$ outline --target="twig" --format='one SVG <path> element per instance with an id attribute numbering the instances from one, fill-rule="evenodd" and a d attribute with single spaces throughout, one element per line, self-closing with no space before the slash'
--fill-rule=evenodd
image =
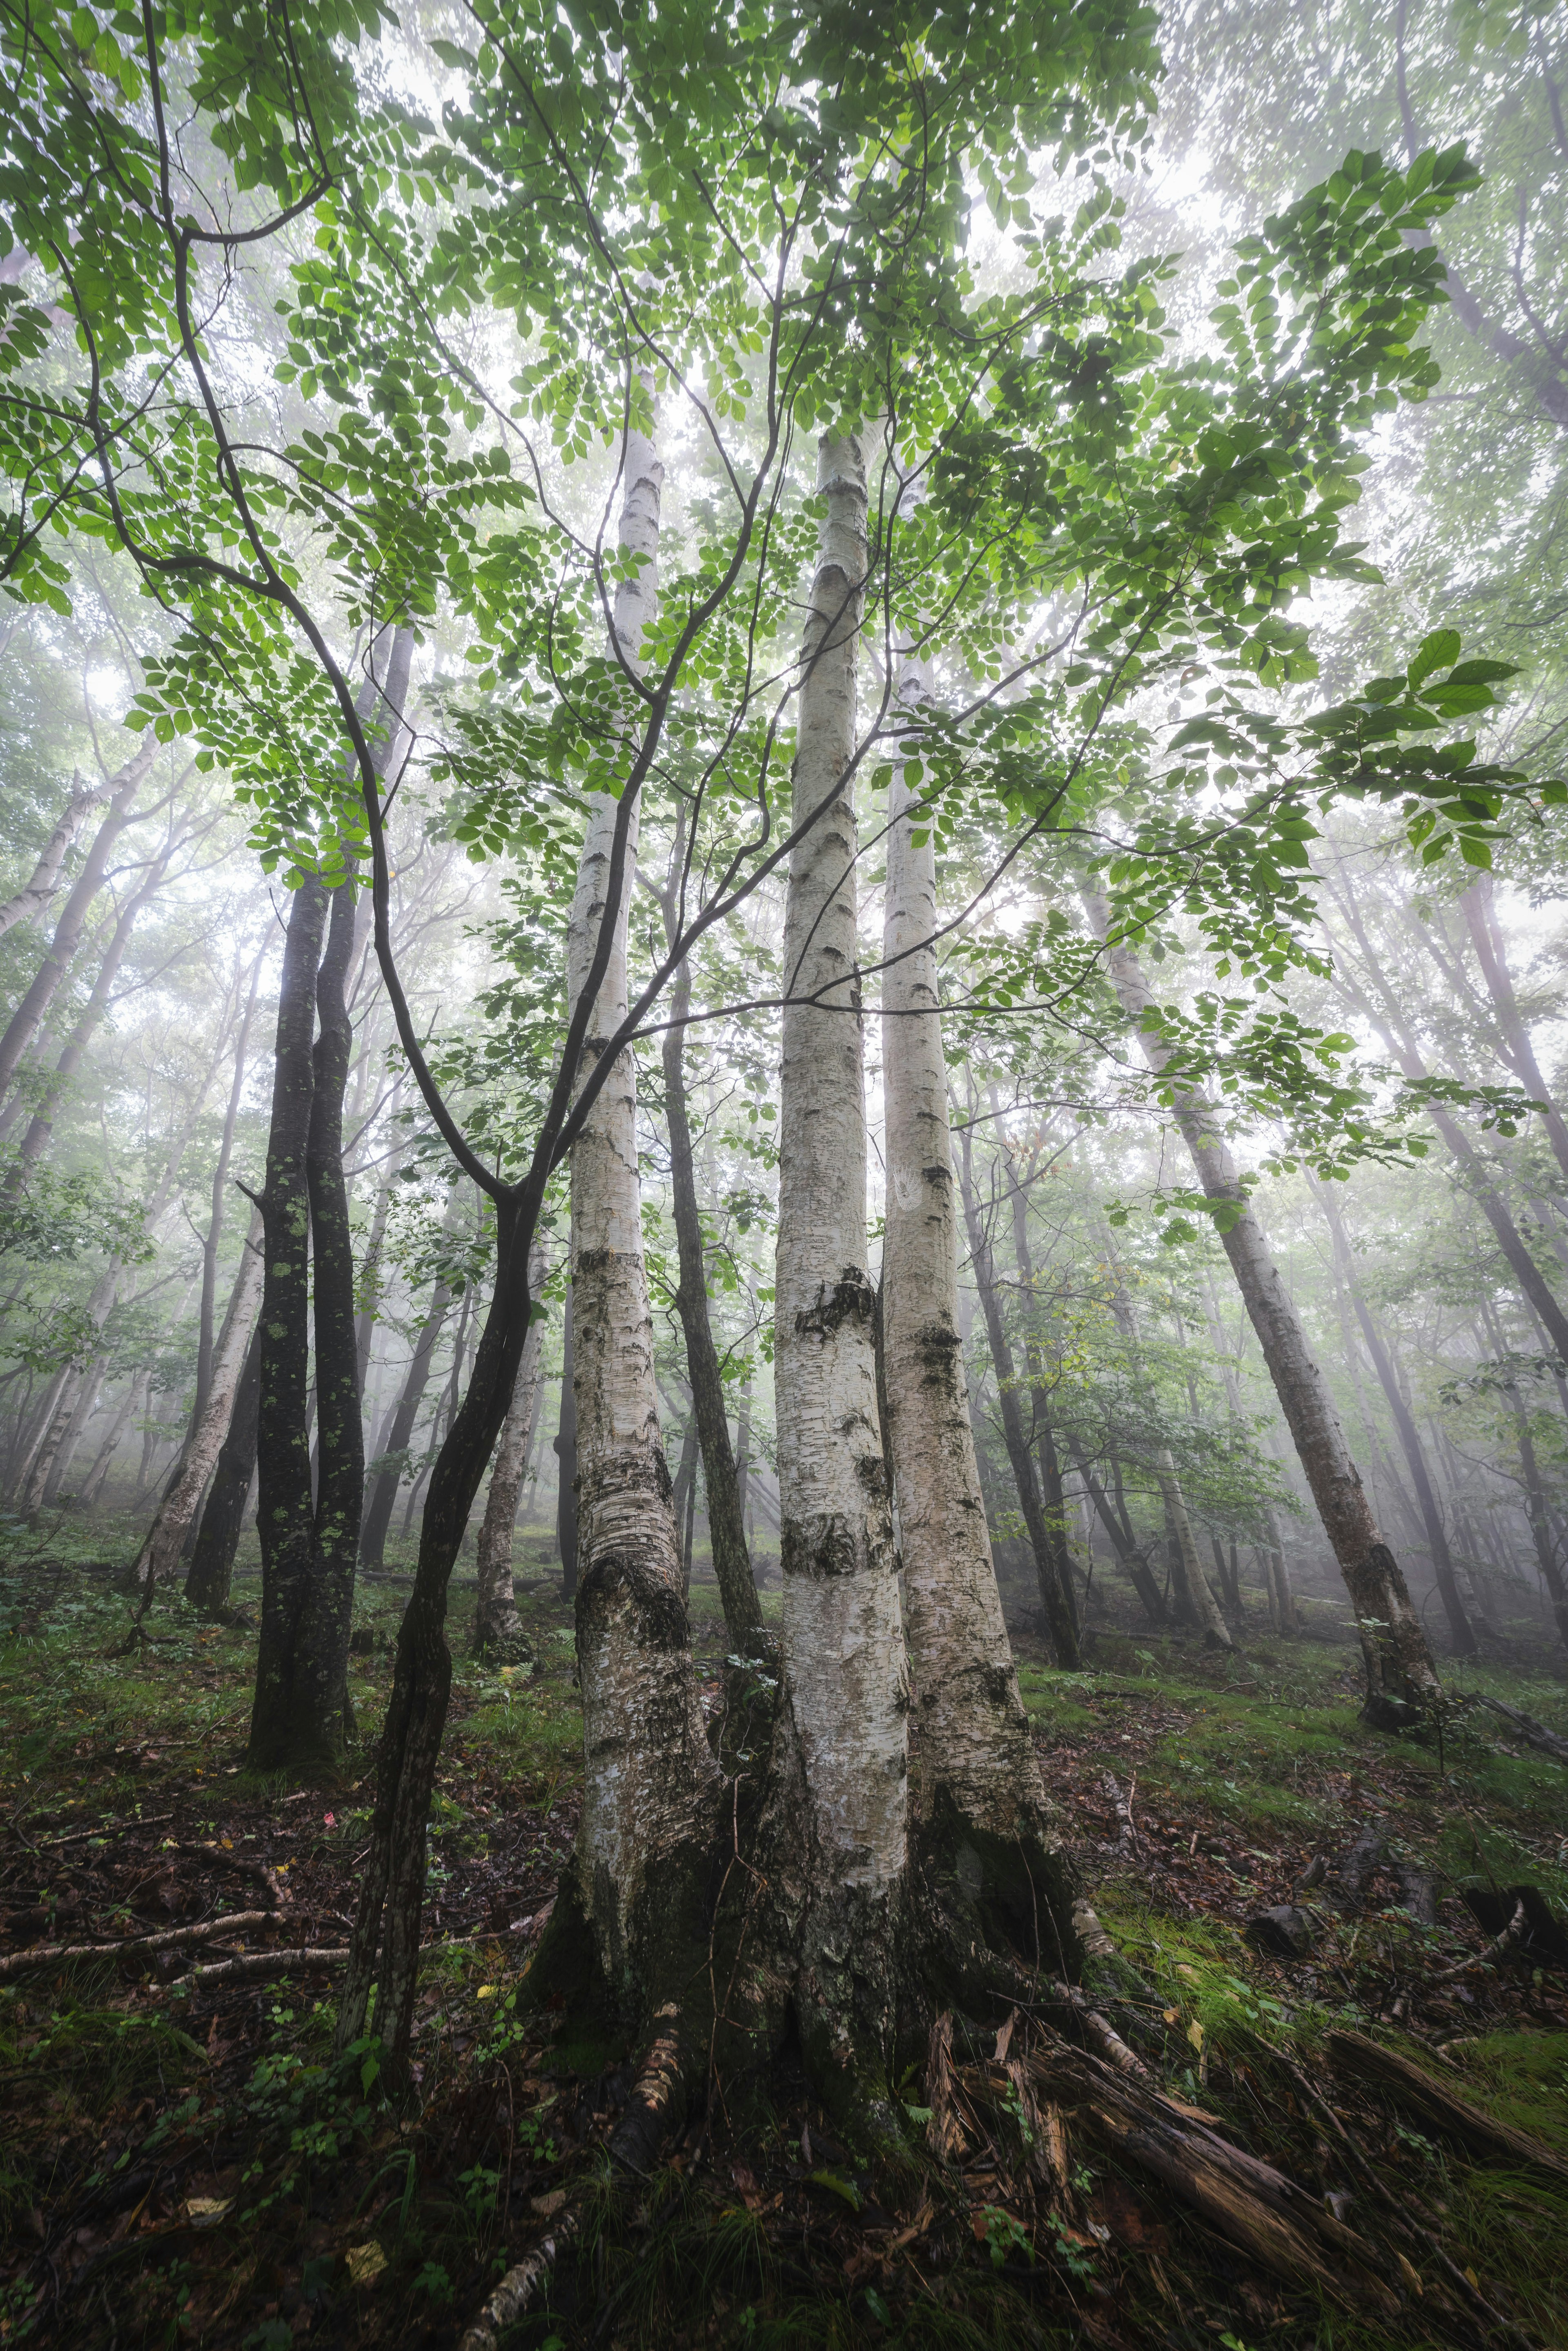
<path id="1" fill-rule="evenodd" d="M 1429 1979 L 1428 1989 L 1449 1980 L 1470 1969 L 1505 1956 L 1508 1950 L 1522 1938 L 1526 1924 L 1526 1914 L 1523 1900 L 1519 1898 L 1508 1925 L 1480 1953 L 1466 1956 Z"/>
<path id="2" fill-rule="evenodd" d="M 124 1954 L 153 1953 L 244 1931 L 269 1923 L 275 1914 L 267 1910 L 233 1914 L 184 1927 L 113 1941 L 78 1945 L 52 1944 L 0 1958 L 0 1982 L 37 1966 L 115 1958 Z"/>
<path id="3" fill-rule="evenodd" d="M 68 1844 L 110 1834 L 116 1828 L 130 1830 L 162 1825 L 174 1819 L 176 1814 L 172 1812 L 131 1822 L 111 1819 L 98 1826 L 77 1829 L 63 1835 L 44 1841 L 38 1850 L 50 1850 Z"/>
<path id="4" fill-rule="evenodd" d="M 290 1907 L 288 1892 L 270 1865 L 209 1845 L 175 1841 L 172 1849 L 177 1853 L 208 1862 L 217 1867 L 245 1876 L 261 1884 L 272 1896 L 276 1909 Z"/>

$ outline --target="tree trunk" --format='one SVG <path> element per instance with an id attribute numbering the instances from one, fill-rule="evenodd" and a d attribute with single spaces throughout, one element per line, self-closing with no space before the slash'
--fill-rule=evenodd
<path id="1" fill-rule="evenodd" d="M 1040 1352 L 1033 1325 L 1035 1301 L 1034 1276 L 1028 1231 L 1028 1204 L 1025 1192 L 1009 1167 L 1009 1176 L 1015 1259 L 1019 1277 L 1033 1431 L 1040 1474 L 1043 1520 L 1054 1578 L 1071 1621 L 1075 1645 L 1081 1643 L 1082 1632 L 1066 1528 L 1064 1484 L 1050 1415 L 1050 1398 L 1043 1381 Z M 994 1089 L 990 1095 L 994 1117 L 998 1115 Z"/>
<path id="2" fill-rule="evenodd" d="M 960 1849 L 970 1855 L 965 1899 L 997 1904 L 1012 1913 L 1016 1941 L 1040 1963 L 1060 1966 L 1071 1934 L 1071 1901 L 1002 1613 L 979 1478 L 958 1324 L 956 1203 L 936 949 L 936 893 L 934 841 L 915 841 L 920 803 L 901 761 L 894 768 L 889 811 L 882 1027 L 885 1100 L 886 1216 L 882 1293 L 886 1437 L 893 1467 L 904 1586 L 904 1614 L 915 1698 L 913 1754 L 915 1813 L 931 1868 L 958 1883 Z M 921 699 L 924 681 L 909 663 L 900 684 L 906 704 Z"/>
<path id="3" fill-rule="evenodd" d="M 135 820 L 129 805 L 145 778 L 158 747 L 150 732 L 140 749 L 116 775 L 110 790 L 109 811 L 94 837 L 79 873 L 63 906 L 50 944 L 0 1040 L 0 1098 L 8 1091 L 23 1056 L 33 1039 L 79 946 L 92 904 L 101 888 L 112 852 L 121 833 Z"/>
<path id="4" fill-rule="evenodd" d="M 377 1319 L 381 1260 L 389 1212 L 403 1155 L 401 1144 L 392 1153 L 383 1181 L 378 1192 L 361 1274 L 360 1290 L 364 1300 L 355 1332 L 359 1384 L 362 1398 L 368 1384 L 373 1334 Z M 401 1103 L 402 1080 L 401 1073 L 393 1088 L 388 1113 L 394 1119 Z"/>
<path id="5" fill-rule="evenodd" d="M 666 1955 L 669 1905 L 685 1898 L 682 1865 L 700 1848 L 717 1780 L 697 1703 L 669 1475 L 661 1439 L 641 1216 L 633 1055 L 626 1050 L 614 1064 L 580 1132 L 570 1155 L 572 1325 L 578 1494 L 577 1660 L 583 1710 L 586 1784 L 574 1861 L 576 1895 L 613 1998 L 641 2001 Z M 637 842 L 635 816 L 617 897 L 608 886 L 619 801 L 599 793 L 591 798 L 568 935 L 568 1005 L 578 1005 L 603 926 L 610 926 L 611 956 L 591 1008 L 580 1068 L 593 1069 L 627 1008 L 627 930 Z M 644 635 L 655 611 L 662 466 L 648 438 L 634 430 L 626 434 L 620 545 L 629 569 L 614 597 L 615 649 L 634 674 L 641 669 Z"/>
<path id="6" fill-rule="evenodd" d="M 127 1426 L 136 1409 L 137 1398 L 144 1375 L 132 1373 L 123 1396 L 81 1488 L 78 1500 L 79 1509 L 89 1511 L 96 1507 Z"/>
<path id="7" fill-rule="evenodd" d="M 236 1040 L 234 1071 L 213 1179 L 209 1223 L 204 1247 L 195 1398 L 193 1406 L 193 1429 L 201 1418 L 212 1381 L 217 1257 L 225 1220 L 225 1191 L 246 1072 L 249 1036 L 256 1001 L 265 949 L 255 960 Z"/>
<path id="8" fill-rule="evenodd" d="M 434 1352 L 451 1307 L 453 1293 L 444 1280 L 438 1280 L 432 1293 L 431 1305 L 418 1332 L 398 1399 L 381 1433 L 378 1464 L 373 1467 L 371 1482 L 364 1505 L 360 1541 L 360 1563 L 370 1573 L 382 1569 L 385 1543 L 403 1472 L 408 1450 L 428 1382 Z"/>
<path id="9" fill-rule="evenodd" d="M 542 1307 L 529 1326 L 494 1461 L 486 1507 L 477 1540 L 476 1594 L 473 1639 L 475 1651 L 517 1661 L 532 1653 L 517 1613 L 513 1587 L 512 1553 L 517 1505 L 540 1404 L 545 1326 Z M 536 1242 L 529 1262 L 529 1292 L 539 1298 L 547 1274 L 543 1247 Z"/>
<path id="10" fill-rule="evenodd" d="M 574 1600 L 577 1589 L 578 1549 L 578 1460 L 572 1293 L 569 1283 L 564 1311 L 560 1407 L 558 1433 L 552 1447 L 558 1459 L 557 1541 L 562 1565 L 562 1599 Z"/>
<path id="11" fill-rule="evenodd" d="M 39 916 L 52 896 L 64 859 L 89 815 L 100 807 L 115 788 L 112 783 L 89 788 L 83 786 L 78 774 L 65 809 L 41 852 L 29 882 L 0 908 L 0 937 L 19 924 Z"/>
<path id="12" fill-rule="evenodd" d="M 1202 1635 L 1206 1646 L 1229 1650 L 1235 1645 L 1203 1570 L 1184 1495 L 1169 1447 L 1161 1447 L 1155 1458 L 1155 1471 L 1161 1489 L 1170 1536 L 1173 1569 L 1181 1604 L 1177 1611 Z"/>
<path id="13" fill-rule="evenodd" d="M 1094 1476 L 1085 1454 L 1074 1445 L 1073 1461 L 1123 1571 L 1127 1574 L 1152 1625 L 1162 1626 L 1167 1622 L 1168 1614 L 1162 1591 L 1128 1528 L 1118 1516 L 1101 1482 Z"/>
<path id="14" fill-rule="evenodd" d="M 207 1615 L 222 1616 L 229 1608 L 235 1558 L 256 1470 L 261 1379 L 262 1333 L 258 1323 L 253 1331 L 233 1400 L 232 1412 L 190 1558 L 184 1587 L 185 1602 Z"/>
<path id="15" fill-rule="evenodd" d="M 8 1196 L 20 1192 L 32 1167 L 41 1160 L 52 1137 L 56 1115 L 86 1050 L 107 1009 L 111 990 L 141 912 L 161 885 L 171 852 L 167 851 L 120 914 L 87 1002 L 59 1055 L 54 1070 L 37 1103 L 5 1185 Z"/>
<path id="16" fill-rule="evenodd" d="M 892 1938 L 905 1868 L 909 1690 L 875 1388 L 873 1289 L 866 1268 L 866 1139 L 861 1000 L 857 974 L 854 776 L 857 644 L 868 559 L 866 454 L 862 440 L 852 435 L 821 440 L 817 485 L 826 506 L 804 634 L 786 907 L 775 1342 L 783 1607 L 783 1668 L 778 1750 L 781 1780 L 801 1809 L 795 1826 L 803 1865 L 797 2012 L 808 2061 L 821 2079 L 854 2070 L 868 2047 L 883 2053 L 893 2025 Z"/>
<path id="17" fill-rule="evenodd" d="M 1568 1124 L 1553 1102 L 1517 1000 L 1507 959 L 1506 944 L 1495 914 L 1493 877 L 1483 872 L 1469 885 L 1458 900 L 1497 1017 L 1505 1057 L 1531 1095 L 1547 1105 L 1542 1115 L 1548 1139 L 1562 1175 L 1568 1180 Z"/>
<path id="18" fill-rule="evenodd" d="M 187 1442 L 178 1474 L 163 1499 L 145 1536 L 131 1574 L 145 1608 L 155 1588 L 171 1578 L 226 1438 L 260 1306 L 265 1268 L 259 1217 L 253 1217 L 214 1362 L 208 1396 L 201 1417 Z"/>
<path id="19" fill-rule="evenodd" d="M 685 1081 L 685 1019 L 690 1008 L 690 968 L 684 963 L 676 975 L 662 1050 L 671 1161 L 672 1206 L 677 1242 L 679 1275 L 674 1301 L 683 1329 L 694 1414 L 702 1457 L 715 1574 L 722 1603 L 730 1653 L 747 1658 L 767 1659 L 770 1652 L 747 1551 L 735 1457 L 730 1441 L 722 1374 L 709 1315 L 705 1258 Z M 673 937 L 677 916 L 674 903 L 665 902 L 666 931 Z"/>
<path id="20" fill-rule="evenodd" d="M 1356 1280 L 1354 1262 L 1337 1203 L 1329 1186 L 1315 1182 L 1313 1186 L 1330 1228 L 1336 1268 L 1349 1297 L 1368 1356 L 1392 1415 L 1408 1469 L 1444 1608 L 1448 1619 L 1456 1656 L 1476 1655 L 1478 1643 L 1460 1598 L 1442 1513 L 1433 1489 L 1417 1429 L 1397 1382 L 1388 1353 Z"/>
<path id="21" fill-rule="evenodd" d="M 1222 1208 L 1216 1226 L 1260 1345 L 1313 1499 L 1355 1610 L 1368 1680 L 1363 1713 L 1376 1726 L 1396 1727 L 1423 1708 L 1439 1686 L 1428 1647 L 1399 1565 L 1379 1533 L 1318 1365 L 1208 1104 L 1196 1088 L 1176 1081 L 1170 1088 L 1172 1105 L 1206 1196 Z M 1155 1073 L 1163 1072 L 1171 1058 L 1147 1022 L 1155 1002 L 1134 956 L 1125 946 L 1112 945 L 1107 952 L 1112 981 Z M 1106 901 L 1086 892 L 1092 925 L 1102 940 L 1107 935 Z"/>
<path id="22" fill-rule="evenodd" d="M 1057 1664 L 1066 1670 L 1076 1670 L 1080 1658 L 1074 1612 L 1061 1583 L 1036 1479 L 1035 1468 L 1019 1403 L 1017 1373 L 997 1287 L 992 1250 L 973 1180 L 970 1131 L 966 1125 L 961 1139 L 959 1183 L 973 1271 L 996 1374 L 1004 1440 L 1035 1563 L 1038 1583 Z"/>

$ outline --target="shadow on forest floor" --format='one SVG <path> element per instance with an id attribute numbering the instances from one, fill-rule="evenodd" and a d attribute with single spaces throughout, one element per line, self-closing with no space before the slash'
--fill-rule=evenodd
<path id="1" fill-rule="evenodd" d="M 471 1586 L 454 1595 L 454 1704 L 432 1837 L 416 2119 L 398 2121 L 379 2098 L 371 2051 L 331 2064 L 331 1968 L 268 1959 L 277 1951 L 345 1944 L 368 1833 L 369 1780 L 318 1790 L 259 1780 L 242 1767 L 255 1633 L 161 1610 L 158 1648 L 110 1659 L 128 1606 L 85 1562 L 39 1554 L 0 1575 L 0 2342 L 233 2346 L 454 2345 L 496 2279 L 571 2198 L 585 2227 L 545 2309 L 506 2338 L 518 2351 L 662 2346 L 1158 2345 L 1175 2350 L 1568 2341 L 1568 1979 L 1539 1936 L 1483 1961 L 1488 1917 L 1528 1883 L 1568 1922 L 1568 1772 L 1474 1709 L 1448 1724 L 1442 1751 L 1363 1730 L 1349 1647 L 1255 1637 L 1237 1660 L 1101 1624 L 1089 1672 L 1059 1675 L 1020 1639 L 1020 1673 L 1047 1781 L 1101 1916 L 1145 1986 L 1114 2020 L 1174 2105 L 1279 2167 L 1376 2248 L 1382 2283 L 1369 2298 L 1270 2270 L 1113 2137 L 1092 2097 L 1049 2102 L 1050 2032 L 1025 2016 L 997 2050 L 970 2037 L 945 2086 L 915 2072 L 902 2085 L 917 2134 L 940 2098 L 946 2153 L 921 2152 L 897 2210 L 802 2094 L 737 2145 L 698 2127 L 656 2181 L 608 2184 L 601 2150 L 626 2081 L 626 2050 L 563 2044 L 514 2014 L 513 1993 L 573 1834 L 580 1762 L 570 1617 L 552 1585 L 522 1601 L 538 1663 L 505 1673 L 466 1656 Z M 1350 2064 L 1350 2032 L 1414 2056 L 1453 2101 L 1538 2136 L 1541 2160 L 1485 2149 L 1473 2126 L 1422 2116 Z M 352 1676 L 361 1771 L 384 1704 L 402 1587 L 363 1587 Z M 1563 1731 L 1568 1697 L 1522 1641 L 1514 1662 L 1452 1669 L 1452 1687 L 1499 1695 Z M 213 1922 L 206 1940 L 15 1968 L 30 1947 L 126 1941 Z M 704 1677 L 716 1698 L 724 1642 L 710 1589 L 693 1601 Z M 1246 1923 L 1266 1910 L 1297 1913 L 1301 1956 L 1265 1956 Z"/>

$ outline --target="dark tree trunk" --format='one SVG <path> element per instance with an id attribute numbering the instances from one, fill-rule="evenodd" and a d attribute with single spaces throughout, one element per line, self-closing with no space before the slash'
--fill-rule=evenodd
<path id="1" fill-rule="evenodd" d="M 995 1368 L 1005 1444 L 1035 1562 L 1037 1578 L 1057 1663 L 1065 1669 L 1075 1669 L 1079 1662 L 1079 1646 L 1071 1595 L 1063 1588 L 1035 1477 L 1035 1469 L 1019 1405 L 1016 1371 L 997 1289 L 990 1241 L 980 1216 L 973 1182 L 969 1130 L 966 1125 L 961 1135 L 960 1186 L 973 1271 Z"/>
<path id="2" fill-rule="evenodd" d="M 748 1555 L 736 1461 L 729 1434 L 722 1375 L 709 1315 L 705 1259 L 685 1081 L 685 1019 L 690 1006 L 690 974 L 684 964 L 676 977 L 662 1050 L 671 1158 L 672 1199 L 678 1253 L 679 1279 L 674 1301 L 683 1329 L 695 1426 L 701 1453 L 714 1568 L 733 1655 L 762 1658 L 770 1653 Z"/>
<path id="3" fill-rule="evenodd" d="M 184 1584 L 184 1597 L 191 1605 L 209 1615 L 222 1615 L 229 1607 L 235 1559 L 256 1464 L 263 1334 L 259 1321 L 250 1341 L 235 1398 L 229 1430 L 220 1453 L 201 1517 Z"/>
<path id="4" fill-rule="evenodd" d="M 572 1299 L 569 1283 L 563 1317 L 563 1353 L 559 1425 L 553 1447 L 558 1458 L 557 1541 L 562 1565 L 562 1598 L 570 1600 L 576 1594 L 578 1557 L 577 1425 Z"/>
<path id="5" fill-rule="evenodd" d="M 385 1543 L 403 1470 L 402 1456 L 409 1447 L 428 1382 L 434 1351 L 452 1303 L 452 1292 L 444 1280 L 438 1282 L 433 1293 L 431 1306 L 419 1331 L 400 1395 L 381 1439 L 382 1466 L 375 1468 L 364 1509 L 359 1547 L 360 1563 L 371 1572 L 382 1566 Z"/>
<path id="6" fill-rule="evenodd" d="M 259 1531 L 262 1553 L 263 1593 L 256 1689 L 248 1752 L 251 1768 L 274 1770 L 294 1761 L 297 1750 L 316 1748 L 326 1728 L 311 1718 L 308 1693 L 298 1686 L 298 1638 L 312 1578 L 315 1530 L 308 1418 L 309 1379 L 309 1183 L 308 1163 L 314 1090 L 313 1042 L 317 979 L 330 897 L 319 881 L 310 876 L 295 892 L 287 935 L 279 991 L 274 1090 L 262 1206 L 267 1255 L 258 1417 Z M 335 1735 L 325 1733 L 327 1751 L 335 1752 Z"/>
<path id="7" fill-rule="evenodd" d="M 1124 1514 L 1119 1512 L 1091 1469 L 1088 1459 L 1080 1448 L 1073 1447 L 1074 1462 L 1110 1541 L 1120 1566 L 1133 1583 L 1145 1614 L 1153 1625 L 1162 1627 L 1169 1619 L 1162 1589 L 1136 1542 Z"/>

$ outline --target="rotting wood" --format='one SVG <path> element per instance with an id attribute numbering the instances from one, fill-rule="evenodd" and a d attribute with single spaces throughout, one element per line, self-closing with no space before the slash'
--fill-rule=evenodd
<path id="1" fill-rule="evenodd" d="M 1461 2098 L 1403 2054 L 1351 2032 L 1335 2029 L 1325 2036 L 1325 2046 L 1333 2069 L 1379 2090 L 1425 2126 L 1459 2141 L 1470 2153 L 1542 2170 L 1557 2181 L 1568 2183 L 1568 2162 L 1535 2137 L 1492 2116 Z"/>
<path id="2" fill-rule="evenodd" d="M 1385 2262 L 1378 2250 L 1328 2211 L 1313 2195 L 1271 2166 L 1178 2111 L 1170 2100 L 1101 2060 L 1054 2039 L 1030 2061 L 1036 2081 L 1053 2104 L 1073 2107 L 1097 2136 L 1190 2206 L 1220 2234 L 1270 2273 L 1292 2284 L 1311 2284 L 1344 2305 L 1394 2318 L 1402 2305 L 1384 2274 Z"/>

